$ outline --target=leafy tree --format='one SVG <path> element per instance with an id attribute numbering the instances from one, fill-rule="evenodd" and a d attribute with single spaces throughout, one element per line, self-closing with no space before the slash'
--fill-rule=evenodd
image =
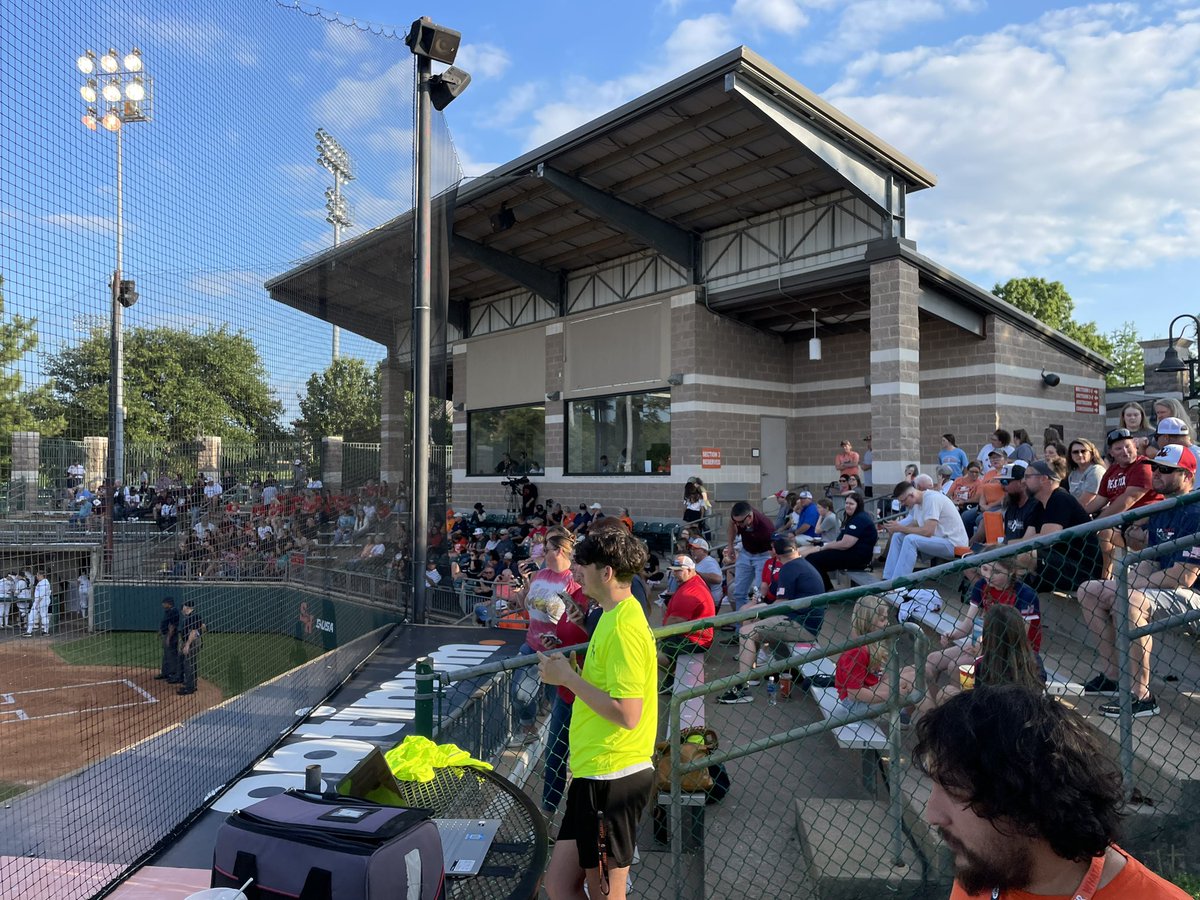
<path id="1" fill-rule="evenodd" d="M 380 442 L 381 426 L 381 390 L 378 366 L 372 367 L 362 360 L 353 358 L 340 358 L 331 362 L 324 372 L 312 374 L 306 382 L 306 394 L 298 394 L 301 417 L 293 422 L 294 427 L 317 443 L 324 436 L 341 435 L 347 442 Z"/>
<path id="2" fill-rule="evenodd" d="M 272 394 L 264 365 L 251 339 L 242 332 L 232 332 L 224 326 L 198 333 L 165 327 L 128 329 L 125 333 L 125 433 L 127 442 L 191 440 L 200 435 L 214 435 L 237 440 L 272 440 L 282 435 L 279 419 L 283 406 Z M 44 372 L 52 379 L 55 405 L 67 422 L 65 437 L 78 440 L 87 435 L 107 434 L 110 335 L 105 327 L 95 327 L 83 341 L 51 357 Z"/>
<path id="3" fill-rule="evenodd" d="M 1112 341 L 1098 330 L 1094 322 L 1077 322 L 1074 318 L 1074 301 L 1060 281 L 1049 282 L 1039 277 L 1012 278 L 1003 285 L 996 284 L 992 292 L 998 297 L 1099 354 L 1111 359 L 1115 350 Z"/>
<path id="4" fill-rule="evenodd" d="M 0 435 L 8 435 L 15 431 L 40 429 L 32 407 L 36 401 L 45 397 L 47 390 L 46 385 L 22 392 L 23 380 L 18 364 L 22 357 L 36 348 L 38 341 L 37 320 L 16 315 L 4 316 L 3 276 L 0 276 Z"/>
<path id="5" fill-rule="evenodd" d="M 1114 370 L 1108 376 L 1107 381 L 1108 387 L 1123 387 L 1143 384 L 1145 379 L 1144 366 L 1144 354 L 1139 342 L 1139 335 L 1135 322 L 1125 322 L 1121 327 L 1109 333 L 1108 337 L 1114 348 L 1110 358 L 1115 364 Z"/>

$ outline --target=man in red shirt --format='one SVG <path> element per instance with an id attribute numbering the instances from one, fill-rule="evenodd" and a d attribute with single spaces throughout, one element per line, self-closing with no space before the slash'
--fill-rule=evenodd
<path id="1" fill-rule="evenodd" d="M 1153 489 L 1149 461 L 1138 453 L 1136 441 L 1128 429 L 1121 428 L 1110 431 L 1107 437 L 1108 451 L 1113 461 L 1102 477 L 1099 494 L 1085 508 L 1095 520 L 1160 501 L 1163 497 Z M 1110 579 L 1112 575 L 1113 557 L 1116 548 L 1124 548 L 1126 543 L 1123 529 L 1111 528 L 1098 532 L 1103 561 L 1101 580 Z"/>
<path id="2" fill-rule="evenodd" d="M 1156 875 L 1114 843 L 1125 803 L 1121 774 L 1111 754 L 1111 744 L 1071 708 L 1044 694 L 1014 685 L 983 687 L 961 693 L 919 718 L 913 761 L 933 782 L 925 813 L 928 824 L 939 832 L 954 856 L 955 880 L 950 900 L 1063 900 L 1079 896 L 1101 900 L 1185 900 L 1189 895 Z"/>
<path id="3" fill-rule="evenodd" d="M 663 624 L 668 625 L 697 620 L 712 616 L 716 613 L 712 595 L 704 579 L 697 574 L 695 562 L 688 554 L 676 554 L 669 568 L 678 586 L 665 609 Z M 678 692 L 704 684 L 703 655 L 713 642 L 713 630 L 712 626 L 695 631 L 665 638 L 660 643 L 659 664 L 669 672 L 673 663 L 674 672 L 672 692 Z M 680 728 L 705 727 L 703 697 L 687 700 L 680 709 Z M 672 725 L 668 721 L 668 735 Z"/>

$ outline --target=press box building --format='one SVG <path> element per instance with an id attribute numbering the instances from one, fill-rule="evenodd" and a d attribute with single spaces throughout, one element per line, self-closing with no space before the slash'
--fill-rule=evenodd
<path id="1" fill-rule="evenodd" d="M 970 455 L 995 427 L 1025 427 L 1038 442 L 1046 425 L 1093 437 L 1102 432 L 1106 360 L 923 255 L 905 233 L 909 195 L 935 186 L 933 175 L 751 51 L 741 47 L 461 187 L 450 217 L 447 359 L 453 391 L 453 497 L 503 508 L 506 492 L 496 472 L 505 452 L 532 471 L 542 498 L 630 507 L 636 517 L 680 514 L 681 483 L 694 474 L 706 480 L 718 500 L 760 499 L 787 485 L 830 481 L 839 440 L 873 434 L 875 484 L 894 484 L 909 461 L 931 470 L 942 432 L 953 431 Z M 394 483 L 409 481 L 401 423 L 404 391 L 410 383 L 410 322 L 411 276 L 398 261 L 411 258 L 411 212 L 309 260 L 266 285 L 275 299 L 385 344 L 383 477 Z M 812 337 L 820 338 L 820 359 L 809 358 Z"/>

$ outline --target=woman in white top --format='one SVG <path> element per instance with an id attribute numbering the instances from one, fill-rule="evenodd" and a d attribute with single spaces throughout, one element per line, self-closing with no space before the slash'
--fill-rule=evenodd
<path id="1" fill-rule="evenodd" d="M 1079 438 L 1070 443 L 1068 451 L 1068 490 L 1082 505 L 1086 505 L 1098 495 L 1105 470 L 1099 450 L 1094 443 L 1087 439 Z"/>

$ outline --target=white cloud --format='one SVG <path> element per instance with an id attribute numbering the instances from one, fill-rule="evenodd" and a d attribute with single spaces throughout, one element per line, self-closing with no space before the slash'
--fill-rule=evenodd
<path id="1" fill-rule="evenodd" d="M 1055 11 L 1033 22 L 939 48 L 866 56 L 847 67 L 847 77 L 825 97 L 938 175 L 941 186 L 909 200 L 910 232 L 926 253 L 985 281 L 1062 265 L 1086 272 L 1148 267 L 1165 260 L 1196 257 L 1200 239 L 1200 99 L 1200 24 L 1178 19 L 1150 25 L 1126 4 Z"/>
<path id="2" fill-rule="evenodd" d="M 454 65 L 469 72 L 474 79 L 491 78 L 499 78 L 510 66 L 511 60 L 508 54 L 501 48 L 488 43 L 468 44 L 460 46 Z"/>
<path id="3" fill-rule="evenodd" d="M 539 85 L 533 82 L 526 82 L 511 88 L 499 102 L 492 104 L 491 108 L 480 117 L 480 123 L 486 127 L 507 127 L 513 124 L 518 118 L 531 110 L 537 101 L 540 92 Z"/>
<path id="4" fill-rule="evenodd" d="M 808 18 L 802 9 L 798 0 L 736 0 L 732 13 L 733 17 L 749 19 L 756 31 L 775 31 L 792 35 L 808 24 Z"/>
<path id="5" fill-rule="evenodd" d="M 811 61 L 825 61 L 842 59 L 865 52 L 879 45 L 886 37 L 895 35 L 911 25 L 944 19 L 950 14 L 976 11 L 984 6 L 982 0 L 853 0 L 843 6 L 838 24 L 829 38 L 812 46 L 804 56 Z"/>
<path id="6" fill-rule="evenodd" d="M 263 273 L 247 270 L 237 270 L 224 272 L 206 272 L 195 275 L 189 280 L 188 288 L 196 293 L 215 298 L 238 297 L 253 293 L 260 293 L 264 291 L 264 284 L 267 278 Z"/>
<path id="7" fill-rule="evenodd" d="M 597 82 L 583 78 L 569 79 L 556 87 L 556 92 L 562 99 L 541 106 L 532 112 L 534 123 L 527 135 L 527 147 L 535 147 L 564 134 L 584 123 L 735 47 L 738 42 L 726 15 L 711 13 L 679 22 L 664 43 L 662 51 L 652 62 L 634 71 L 607 81 Z"/>
<path id="8" fill-rule="evenodd" d="M 310 107 L 313 120 L 334 131 L 341 129 L 347 130 L 362 124 L 374 122 L 382 118 L 411 117 L 411 99 L 413 95 L 413 68 L 410 60 L 404 60 L 393 65 L 376 77 L 345 77 L 338 79 L 334 86 L 316 99 Z"/>
<path id="9" fill-rule="evenodd" d="M 44 219 L 49 225 L 69 230 L 95 234 L 110 235 L 115 234 L 115 220 L 104 216 L 69 213 L 49 214 Z"/>

